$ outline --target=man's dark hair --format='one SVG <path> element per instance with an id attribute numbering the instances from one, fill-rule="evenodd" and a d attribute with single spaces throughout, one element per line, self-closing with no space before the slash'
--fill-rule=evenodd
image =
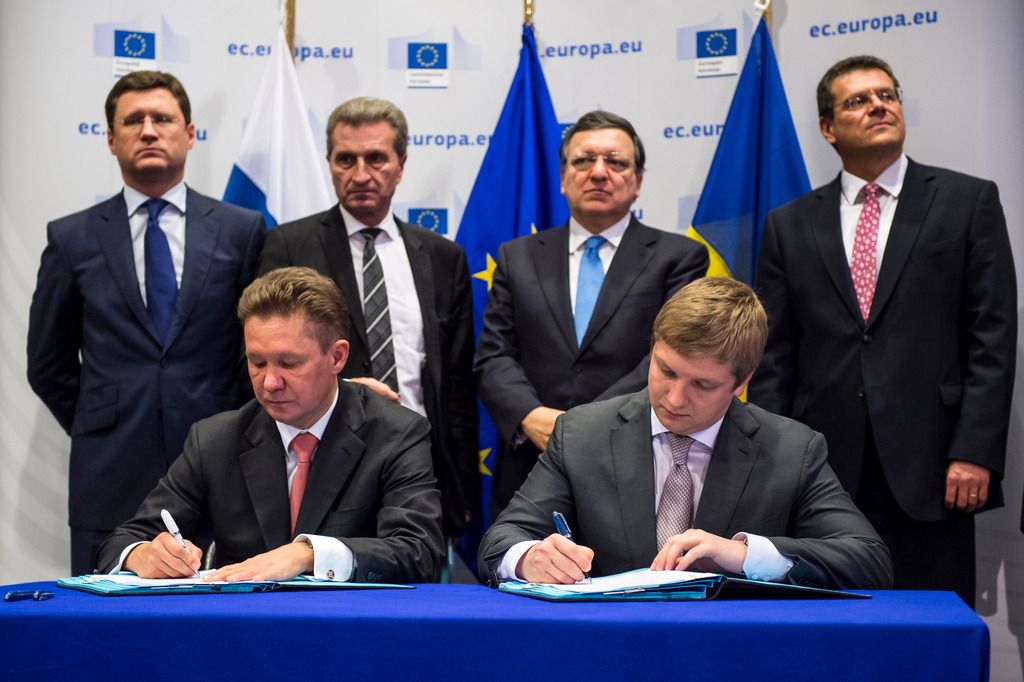
<path id="1" fill-rule="evenodd" d="M 817 88 L 817 103 L 819 116 L 831 119 L 834 115 L 834 95 L 832 91 L 832 84 L 837 77 L 852 71 L 877 69 L 886 73 L 892 81 L 895 90 L 899 93 L 900 89 L 899 82 L 888 63 L 881 59 L 870 55 L 858 55 L 841 60 L 828 69 L 819 82 Z"/>
<path id="2" fill-rule="evenodd" d="M 632 140 L 635 152 L 634 161 L 637 175 L 641 175 L 644 171 L 644 166 L 646 158 L 643 145 L 635 129 L 628 120 L 616 114 L 605 111 L 592 111 L 585 114 L 572 126 L 565 133 L 560 146 L 559 153 L 560 168 L 564 170 L 568 162 L 567 154 L 570 141 L 575 134 L 587 131 L 612 128 L 624 131 Z"/>
<path id="3" fill-rule="evenodd" d="M 174 76 L 168 73 L 156 71 L 137 71 L 128 74 L 119 79 L 108 93 L 105 104 L 105 111 L 108 128 L 113 129 L 114 123 L 114 116 L 119 98 L 124 93 L 130 91 L 142 91 L 160 88 L 168 90 L 177 101 L 184 117 L 185 126 L 191 123 L 191 110 L 189 98 L 181 82 Z"/>
<path id="4" fill-rule="evenodd" d="M 310 268 L 293 266 L 272 270 L 254 280 L 243 292 L 237 307 L 237 315 L 243 326 L 249 318 L 289 317 L 297 313 L 304 313 L 323 353 L 338 339 L 347 339 L 348 325 L 348 310 L 343 296 L 334 281 Z"/>

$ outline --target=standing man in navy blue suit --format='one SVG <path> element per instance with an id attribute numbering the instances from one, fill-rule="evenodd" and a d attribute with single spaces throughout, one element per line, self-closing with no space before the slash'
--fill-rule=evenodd
<path id="1" fill-rule="evenodd" d="M 108 146 L 120 165 L 125 188 L 107 201 L 50 223 L 30 312 L 28 343 L 28 381 L 71 438 L 69 509 L 73 574 L 93 571 L 98 547 L 111 530 L 128 519 L 181 451 L 189 426 L 201 418 L 239 406 L 246 399 L 240 330 L 233 309 L 244 287 L 252 280 L 265 235 L 260 215 L 207 198 L 184 185 L 185 160 L 196 139 L 189 100 L 181 83 L 171 74 L 142 70 L 125 76 L 112 87 L 105 104 Z"/>
<path id="2" fill-rule="evenodd" d="M 905 128 L 899 83 L 886 61 L 862 55 L 837 62 L 822 77 L 817 92 L 821 134 L 841 158 L 843 171 L 831 182 L 767 215 L 757 281 L 771 327 L 764 358 L 749 387 L 749 399 L 770 411 L 800 420 L 827 437 L 831 468 L 892 551 L 895 589 L 953 589 L 970 605 L 974 605 L 975 579 L 974 513 L 1003 505 L 1001 488 L 1016 357 L 1017 310 L 1015 273 L 1005 219 L 995 183 L 918 163 L 904 155 Z"/>
<path id="3" fill-rule="evenodd" d="M 479 395 L 499 430 L 501 441 L 493 488 L 491 514 L 493 519 L 509 502 L 545 449 L 557 416 L 571 407 L 637 391 L 647 384 L 652 324 L 663 303 L 680 287 L 705 274 L 709 260 L 706 248 L 694 240 L 644 225 L 629 213 L 643 181 L 645 154 L 640 138 L 628 120 L 611 112 L 595 111 L 583 115 L 566 133 L 560 148 L 561 188 L 570 209 L 569 224 L 506 242 L 500 249 L 474 364 L 480 375 Z"/>

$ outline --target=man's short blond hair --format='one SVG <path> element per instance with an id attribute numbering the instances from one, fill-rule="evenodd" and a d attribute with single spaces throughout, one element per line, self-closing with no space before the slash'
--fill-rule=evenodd
<path id="1" fill-rule="evenodd" d="M 694 281 L 678 291 L 664 304 L 655 320 L 653 328 L 653 342 L 661 341 L 682 355 L 712 358 L 721 363 L 729 365 L 738 385 L 754 371 L 760 362 L 766 342 L 768 330 L 766 313 L 757 296 L 751 288 L 739 281 L 724 277 L 706 277 Z"/>
<path id="2" fill-rule="evenodd" d="M 237 315 L 243 325 L 252 317 L 289 317 L 298 312 L 304 312 L 323 353 L 338 339 L 347 339 L 347 308 L 344 298 L 334 281 L 307 267 L 286 267 L 270 271 L 253 281 L 243 292 L 237 307 Z"/>

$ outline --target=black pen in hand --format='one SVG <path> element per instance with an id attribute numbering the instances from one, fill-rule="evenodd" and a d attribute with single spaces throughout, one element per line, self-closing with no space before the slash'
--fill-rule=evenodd
<path id="1" fill-rule="evenodd" d="M 555 510 L 552 514 L 554 523 L 559 534 L 569 540 L 574 542 L 571 531 L 563 514 Z M 584 581 L 591 582 L 590 572 L 586 571 L 584 574 Z"/>

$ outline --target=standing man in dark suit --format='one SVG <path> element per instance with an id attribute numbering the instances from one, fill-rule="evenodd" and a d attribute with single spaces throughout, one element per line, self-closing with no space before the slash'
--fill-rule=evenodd
<path id="1" fill-rule="evenodd" d="M 69 507 L 72 573 L 81 575 L 94 569 L 97 549 L 108 533 L 130 515 L 179 453 L 189 427 L 197 420 L 243 403 L 247 394 L 241 362 L 241 335 L 231 313 L 241 291 L 252 279 L 265 235 L 260 215 L 207 198 L 184 185 L 185 160 L 196 138 L 189 100 L 180 82 L 170 74 L 144 70 L 121 77 L 106 97 L 107 143 L 120 166 L 125 188 L 109 200 L 50 223 L 30 312 L 28 340 L 28 381 L 71 438 Z"/>
<path id="2" fill-rule="evenodd" d="M 920 165 L 903 154 L 905 129 L 899 84 L 888 64 L 873 56 L 844 58 L 826 72 L 817 89 L 821 133 L 840 155 L 844 169 L 834 181 L 772 212 L 766 219 L 758 284 L 769 317 L 770 333 L 765 357 L 751 384 L 750 399 L 765 408 L 800 420 L 827 436 L 833 469 L 893 552 L 896 588 L 952 589 L 973 606 L 975 586 L 974 513 L 1004 504 L 1001 488 L 1016 352 L 1016 288 L 1014 268 L 1004 215 L 994 183 L 942 169 Z"/>
<path id="3" fill-rule="evenodd" d="M 363 303 L 349 305 L 350 357 L 341 376 L 362 383 L 428 418 L 430 423 L 434 469 L 442 495 L 443 527 L 446 537 L 461 536 L 471 511 L 479 507 L 477 428 L 478 422 L 472 365 L 473 343 L 471 291 L 465 251 L 450 240 L 400 220 L 391 213 L 391 200 L 405 168 L 408 131 L 405 115 L 391 102 L 362 96 L 341 104 L 330 116 L 327 125 L 327 158 L 339 204 L 327 211 L 280 226 L 269 232 L 259 267 L 261 273 L 288 265 L 308 266 L 334 279 L 348 301 Z"/>
<path id="4" fill-rule="evenodd" d="M 309 268 L 282 268 L 259 278 L 245 290 L 238 305 L 254 399 L 240 409 L 203 420 L 192 427 L 182 455 L 144 501 L 135 517 L 116 530 L 100 549 L 100 566 L 105 572 L 124 568 L 144 577 L 180 577 L 193 575 L 200 565 L 201 551 L 191 543 L 182 544 L 165 530 L 160 510 L 168 509 L 185 537 L 210 532 L 216 543 L 215 565 L 219 568 L 207 580 L 284 580 L 306 572 L 325 580 L 383 582 L 422 582 L 436 580 L 442 554 L 439 495 L 431 470 L 429 426 L 425 419 L 357 384 L 337 381 L 349 355 L 346 304 L 334 282 Z"/>
<path id="5" fill-rule="evenodd" d="M 829 468 L 824 438 L 803 425 L 738 401 L 759 361 L 768 331 L 765 312 L 752 289 L 738 281 L 717 277 L 697 280 L 676 293 L 662 308 L 654 323 L 648 387 L 640 392 L 569 410 L 559 417 L 547 448 L 521 489 L 484 538 L 480 552 L 481 575 L 493 583 L 513 578 L 546 583 L 569 583 L 582 579 L 586 570 L 604 576 L 645 566 L 655 569 L 694 569 L 745 575 L 749 578 L 832 588 L 886 588 L 893 580 L 888 551 Z M 555 533 L 551 513 L 565 513 L 575 542 Z"/>
<path id="6" fill-rule="evenodd" d="M 474 364 L 480 375 L 480 395 L 502 438 L 493 487 L 492 519 L 504 508 L 529 473 L 546 444 L 557 416 L 570 407 L 636 391 L 647 382 L 651 324 L 660 307 L 676 289 L 707 272 L 708 251 L 695 241 L 646 226 L 631 216 L 629 209 L 640 193 L 646 153 L 630 121 L 607 111 L 588 112 L 566 132 L 560 149 L 561 187 L 572 214 L 567 225 L 513 240 L 501 246 Z"/>

